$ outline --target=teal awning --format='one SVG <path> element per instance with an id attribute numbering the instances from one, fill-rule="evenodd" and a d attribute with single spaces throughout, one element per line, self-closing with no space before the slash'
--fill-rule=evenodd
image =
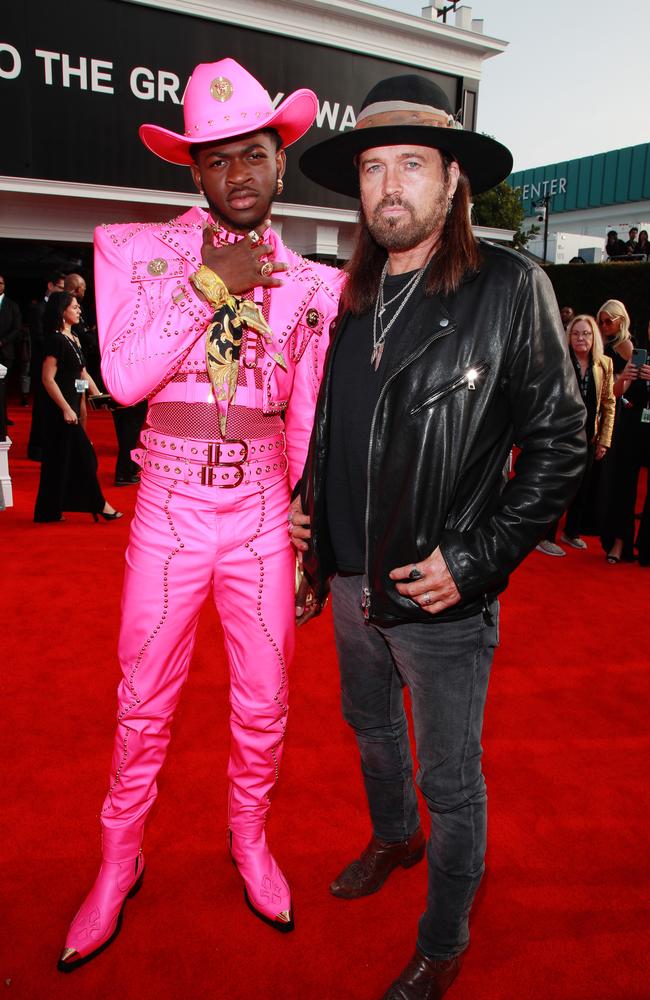
<path id="1" fill-rule="evenodd" d="M 534 215 L 534 203 L 547 196 L 552 197 L 551 208 L 552 214 L 634 202 L 650 199 L 650 142 L 641 145 L 624 148 L 577 159 L 515 172 L 508 179 L 508 184 L 521 190 L 523 207 L 527 215 Z"/>

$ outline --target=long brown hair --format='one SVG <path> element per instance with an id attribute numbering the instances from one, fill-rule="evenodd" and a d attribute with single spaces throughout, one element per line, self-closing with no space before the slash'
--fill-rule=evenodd
<path id="1" fill-rule="evenodd" d="M 478 243 L 472 231 L 470 218 L 471 190 L 467 175 L 461 170 L 450 213 L 447 215 L 440 239 L 432 259 L 425 286 L 425 295 L 450 294 L 456 291 L 465 274 L 477 271 L 480 264 L 480 252 Z M 342 294 L 342 306 L 356 316 L 369 311 L 376 301 L 381 273 L 387 258 L 387 251 L 376 242 L 368 229 L 363 208 L 360 206 L 358 231 L 354 250 L 346 269 L 348 280 Z M 448 180 L 450 157 L 441 152 L 444 180 Z"/>

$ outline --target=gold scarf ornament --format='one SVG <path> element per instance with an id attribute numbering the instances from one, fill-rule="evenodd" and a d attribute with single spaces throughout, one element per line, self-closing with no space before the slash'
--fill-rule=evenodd
<path id="1" fill-rule="evenodd" d="M 193 285 L 206 299 L 215 312 L 206 334 L 206 354 L 207 370 L 212 384 L 214 397 L 219 405 L 219 419 L 221 435 L 225 437 L 229 403 L 234 399 L 237 383 L 239 359 L 244 326 L 262 336 L 268 344 L 272 339 L 272 332 L 265 320 L 259 306 L 252 301 L 231 295 L 226 285 L 214 271 L 203 265 L 189 278 Z"/>

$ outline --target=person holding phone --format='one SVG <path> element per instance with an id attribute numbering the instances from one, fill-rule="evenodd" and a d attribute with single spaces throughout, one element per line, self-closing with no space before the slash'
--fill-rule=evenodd
<path id="1" fill-rule="evenodd" d="M 608 564 L 615 564 L 624 559 L 633 559 L 634 546 L 637 550 L 640 566 L 650 566 L 650 491 L 647 493 L 635 544 L 634 539 L 635 511 L 640 468 L 650 464 L 650 367 L 647 349 L 633 348 L 631 359 L 625 370 L 625 394 L 620 416 L 620 431 L 616 467 L 618 488 L 617 496 L 616 535 L 611 546 L 607 547 L 608 539 L 602 538 L 606 546 Z"/>
<path id="2" fill-rule="evenodd" d="M 589 491 L 593 499 L 592 510 L 588 509 L 583 517 L 582 530 L 588 534 L 600 534 L 602 544 L 607 555 L 611 554 L 613 564 L 622 558 L 632 558 L 631 548 L 622 555 L 622 547 L 616 541 L 620 531 L 620 477 L 618 469 L 622 452 L 621 438 L 624 432 L 621 420 L 621 412 L 624 406 L 623 395 L 628 384 L 627 373 L 633 350 L 630 328 L 630 317 L 624 304 L 621 300 L 609 299 L 595 313 L 602 340 L 604 355 L 612 360 L 614 375 L 614 395 L 617 402 L 610 450 L 604 460 L 592 467 Z"/>

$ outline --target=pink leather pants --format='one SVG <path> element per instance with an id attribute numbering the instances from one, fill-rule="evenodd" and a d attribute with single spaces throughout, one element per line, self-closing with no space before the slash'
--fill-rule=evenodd
<path id="1" fill-rule="evenodd" d="M 294 560 L 285 523 L 289 500 L 286 476 L 229 489 L 171 482 L 143 473 L 127 551 L 119 650 L 123 678 L 118 688 L 118 721 L 108 793 L 101 814 L 104 860 L 119 861 L 134 857 L 140 848 L 145 820 L 157 794 L 156 777 L 166 755 L 174 713 L 193 653 L 199 612 L 211 589 L 221 619 L 230 670 L 230 725 L 231 731 L 229 824 L 233 832 L 244 834 L 261 830 L 280 763 L 287 712 L 287 668 L 294 650 Z"/>

